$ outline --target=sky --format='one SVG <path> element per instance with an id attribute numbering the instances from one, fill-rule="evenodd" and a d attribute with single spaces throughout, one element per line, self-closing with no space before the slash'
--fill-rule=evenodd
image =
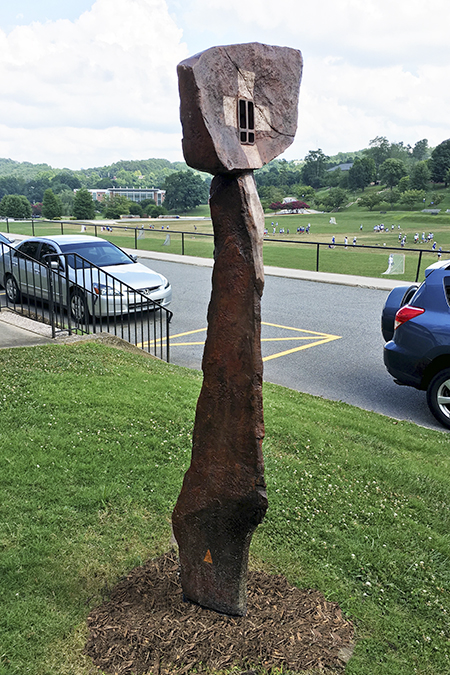
<path id="1" fill-rule="evenodd" d="M 298 128 L 295 141 L 283 155 L 286 160 L 303 159 L 310 150 L 321 149 L 326 155 L 361 150 L 377 136 L 412 145 L 425 137 L 433 147 L 450 137 L 450 73 L 450 0 L 199 0 L 2 0 L 0 19 L 0 157 L 76 170 L 105 165 L 123 159 L 165 158 L 171 161 L 183 160 L 176 65 L 183 59 L 213 46 L 257 41 L 302 50 L 304 65 L 300 91 Z"/>

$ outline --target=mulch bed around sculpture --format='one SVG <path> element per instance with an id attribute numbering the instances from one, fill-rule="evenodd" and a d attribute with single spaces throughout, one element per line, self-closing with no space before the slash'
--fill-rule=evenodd
<path id="1" fill-rule="evenodd" d="M 315 668 L 342 669 L 352 652 L 354 632 L 352 624 L 344 619 L 337 604 L 326 601 L 320 591 L 302 590 L 290 585 L 284 577 L 263 572 L 248 572 L 248 611 L 245 617 L 225 616 L 184 601 L 179 578 L 179 568 L 176 554 L 172 551 L 135 569 L 112 589 L 109 600 L 93 610 L 88 618 L 89 637 L 85 649 L 95 665 L 107 673 L 141 675 L 145 673 L 185 675 L 195 668 L 197 673 L 234 667 L 246 670 L 253 668 L 258 672 L 270 672 L 275 667 L 299 671 Z"/>

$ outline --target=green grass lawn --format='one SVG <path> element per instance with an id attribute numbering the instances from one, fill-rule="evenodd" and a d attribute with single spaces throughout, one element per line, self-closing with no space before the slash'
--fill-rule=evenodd
<path id="1" fill-rule="evenodd" d="M 425 267 L 438 260 L 437 253 L 432 251 L 432 242 L 414 244 L 414 234 L 433 233 L 438 247 L 442 247 L 444 258 L 450 258 L 450 214 L 444 213 L 434 216 L 416 211 L 369 212 L 353 206 L 338 213 L 324 213 L 305 215 L 265 215 L 268 232 L 264 246 L 264 261 L 266 265 L 297 269 L 316 270 L 317 243 L 322 244 L 319 253 L 319 272 L 342 273 L 379 278 L 388 268 L 389 247 L 405 255 L 405 272 L 392 278 L 415 281 L 419 258 L 419 252 L 422 251 L 419 280 L 423 280 Z M 185 218 L 175 221 L 150 221 L 155 228 L 151 231 L 146 223 L 144 233 L 136 240 L 135 235 L 136 221 L 123 221 L 110 232 L 101 231 L 101 220 L 97 225 L 97 229 L 88 226 L 87 233 L 104 237 L 123 247 L 134 248 L 137 240 L 137 250 L 148 250 L 212 258 L 214 245 L 212 235 L 213 230 L 211 220 L 190 220 Z M 35 235 L 67 233 L 80 233 L 80 224 L 69 221 L 38 221 L 34 225 Z M 10 223 L 10 232 L 31 235 L 31 223 Z M 297 233 L 297 229 L 310 223 L 309 235 Z M 399 234 L 407 236 L 406 249 L 400 247 Z M 374 225 L 385 224 L 386 230 L 382 232 L 374 232 Z M 333 249 L 328 248 L 334 235 L 337 246 Z M 278 224 L 276 236 L 272 232 L 272 221 Z M 345 236 L 350 244 L 346 250 L 343 245 Z M 334 218 L 337 224 L 330 224 L 330 218 Z M 280 235 L 279 228 L 284 227 L 285 232 Z M 170 233 L 170 244 L 165 240 Z M 356 236 L 356 247 L 351 246 Z"/>
<path id="2" fill-rule="evenodd" d="M 123 574 L 170 548 L 170 518 L 189 459 L 195 408 L 202 375 L 143 355 L 91 343 L 0 350 L 0 675 L 89 675 L 97 671 L 82 653 L 86 635 L 86 617 Z M 266 435 L 264 446 L 269 502 L 267 517 L 254 535 L 251 550 L 251 566 L 282 574 L 299 587 L 319 589 L 355 623 L 357 639 L 354 655 L 346 667 L 346 675 L 447 675 L 450 671 L 450 458 L 448 433 L 424 429 L 343 404 L 313 397 L 270 384 L 264 384 Z"/>

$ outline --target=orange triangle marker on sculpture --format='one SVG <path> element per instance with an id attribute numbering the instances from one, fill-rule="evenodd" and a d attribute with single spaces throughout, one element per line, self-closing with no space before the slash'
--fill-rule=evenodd
<path id="1" fill-rule="evenodd" d="M 213 561 L 212 560 L 211 554 L 209 548 L 204 558 L 204 562 L 211 563 L 211 565 Z"/>

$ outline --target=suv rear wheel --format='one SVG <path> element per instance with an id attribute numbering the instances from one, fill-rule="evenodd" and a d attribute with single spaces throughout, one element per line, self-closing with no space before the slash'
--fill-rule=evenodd
<path id="1" fill-rule="evenodd" d="M 430 383 L 430 384 L 427 390 L 427 402 L 432 413 L 439 422 L 448 428 L 450 428 L 450 367 L 437 373 Z"/>

